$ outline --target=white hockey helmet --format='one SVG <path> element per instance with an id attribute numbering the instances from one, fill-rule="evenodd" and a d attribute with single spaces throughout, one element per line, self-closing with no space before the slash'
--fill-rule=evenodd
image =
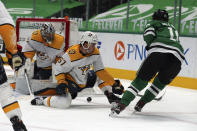
<path id="1" fill-rule="evenodd" d="M 84 49 L 89 49 L 90 45 L 93 44 L 97 44 L 98 43 L 98 39 L 96 34 L 90 31 L 87 31 L 83 33 L 80 40 L 80 43 Z M 84 47 L 84 43 L 87 42 L 89 46 L 88 47 Z"/>
<path id="2" fill-rule="evenodd" d="M 52 42 L 54 40 L 55 30 L 52 24 L 48 23 L 44 23 L 42 26 L 40 31 L 43 39 L 48 43 Z"/>

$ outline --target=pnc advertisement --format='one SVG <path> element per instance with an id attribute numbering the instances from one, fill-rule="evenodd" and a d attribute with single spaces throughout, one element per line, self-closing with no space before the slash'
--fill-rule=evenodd
<path id="1" fill-rule="evenodd" d="M 142 35 L 125 34 L 107 33 L 97 33 L 101 44 L 100 49 L 103 61 L 106 67 L 120 69 L 135 71 L 137 71 L 143 61 L 147 56 L 147 52 L 145 48 L 146 44 L 143 39 Z M 181 37 L 180 40 L 182 45 L 184 49 L 185 60 L 183 61 L 181 73 L 180 71 L 179 76 L 197 78 L 197 68 L 196 70 L 197 60 L 196 62 L 197 54 L 195 53 L 197 50 L 197 40 L 193 38 L 187 37 Z"/>

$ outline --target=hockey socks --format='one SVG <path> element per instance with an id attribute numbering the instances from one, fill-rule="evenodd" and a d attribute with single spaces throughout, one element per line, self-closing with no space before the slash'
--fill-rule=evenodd
<path id="1" fill-rule="evenodd" d="M 140 100 L 144 101 L 146 103 L 151 102 L 160 92 L 160 91 L 164 89 L 165 85 L 166 84 L 162 84 L 159 80 L 158 77 L 156 77 L 153 82 L 151 86 L 146 90 L 144 95 L 143 96 Z"/>
<path id="2" fill-rule="evenodd" d="M 131 101 L 135 98 L 135 95 L 129 91 L 127 89 L 122 97 L 121 102 L 121 103 L 127 106 L 129 105 Z"/>
<path id="3" fill-rule="evenodd" d="M 131 84 L 125 92 L 121 100 L 121 103 L 126 105 L 127 106 L 129 105 L 131 101 L 133 101 L 138 93 L 139 92 L 147 86 L 148 82 L 140 79 L 141 78 L 136 78 Z"/>

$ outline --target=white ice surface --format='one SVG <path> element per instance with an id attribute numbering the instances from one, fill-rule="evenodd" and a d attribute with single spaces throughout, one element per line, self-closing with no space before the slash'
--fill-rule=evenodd
<path id="1" fill-rule="evenodd" d="M 96 97 L 92 97 L 92 102 L 88 103 L 86 100 L 87 97 L 79 97 L 72 101 L 72 104 L 70 108 L 65 110 L 61 109 L 50 108 L 42 106 L 31 106 L 30 103 L 31 97 L 27 96 L 23 97 L 19 97 L 19 102 L 23 115 L 23 120 L 27 127 L 29 131 L 197 131 L 197 91 L 195 90 L 186 89 L 175 87 L 168 86 L 165 95 L 161 101 L 153 101 L 145 106 L 142 113 L 132 114 L 133 109 L 139 97 L 134 100 L 125 111 L 121 113 L 118 117 L 114 118 L 109 117 L 110 110 L 110 106 L 104 96 Z M 0 112 L 0 131 L 12 131 L 12 128 L 10 122 L 5 115 L 1 109 Z M 126 87 L 130 84 L 130 81 L 126 80 L 121 80 Z"/>

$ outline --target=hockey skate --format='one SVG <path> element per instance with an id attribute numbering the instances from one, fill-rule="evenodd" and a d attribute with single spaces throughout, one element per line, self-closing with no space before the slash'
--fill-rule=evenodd
<path id="1" fill-rule="evenodd" d="M 31 104 L 34 105 L 44 105 L 44 99 L 47 97 L 38 97 L 34 98 L 32 101 L 31 99 Z"/>
<path id="2" fill-rule="evenodd" d="M 134 109 L 136 112 L 141 112 L 141 111 L 145 104 L 144 101 L 140 100 L 139 100 L 135 106 Z"/>
<path id="3" fill-rule="evenodd" d="M 14 131 L 27 131 L 26 127 L 25 126 L 22 121 L 23 120 L 19 120 L 18 116 L 15 116 L 10 119 L 10 120 L 13 125 L 12 124 Z"/>
<path id="4" fill-rule="evenodd" d="M 112 117 L 114 116 L 118 116 L 116 115 L 120 114 L 120 112 L 122 112 L 126 107 L 126 105 L 121 103 L 115 103 L 113 102 L 111 109 L 111 113 L 108 115 Z"/>
<path id="5" fill-rule="evenodd" d="M 104 93 L 108 100 L 110 104 L 113 102 L 119 103 L 121 99 L 122 98 L 120 98 L 112 93 L 113 92 L 105 91 Z"/>

